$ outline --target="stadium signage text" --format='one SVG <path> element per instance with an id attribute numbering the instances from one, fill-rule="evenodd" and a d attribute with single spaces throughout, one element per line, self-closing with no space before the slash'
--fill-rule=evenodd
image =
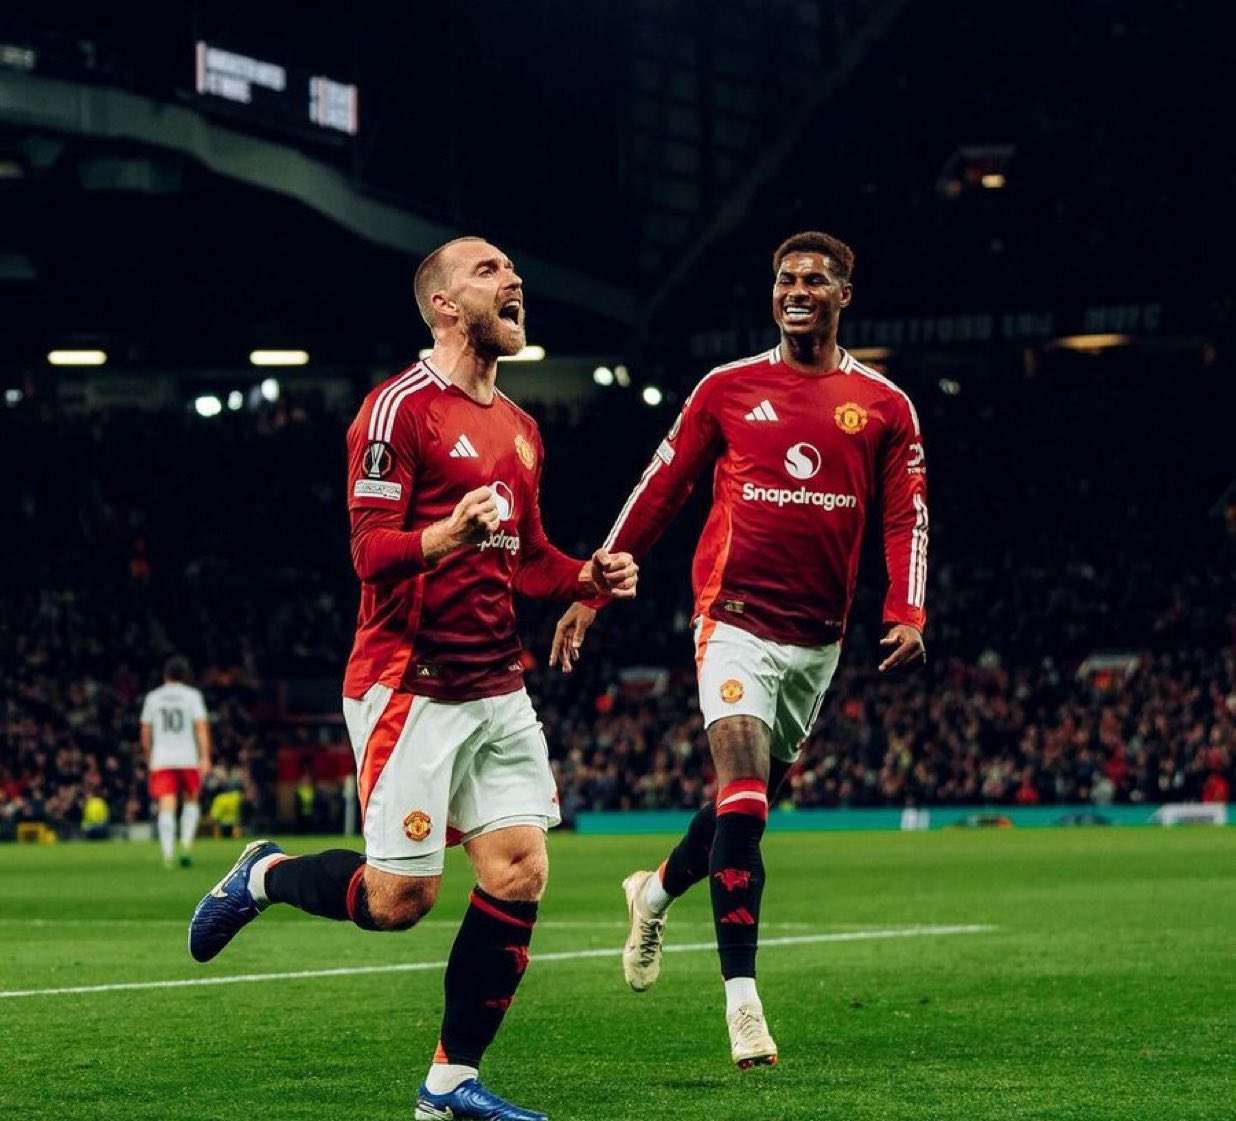
<path id="1" fill-rule="evenodd" d="M 354 135 L 358 132 L 358 88 L 354 85 L 257 59 L 201 41 L 195 43 L 195 89 L 198 94 L 248 107 L 252 119 L 271 124 L 302 125 L 307 123 L 323 129 Z"/>

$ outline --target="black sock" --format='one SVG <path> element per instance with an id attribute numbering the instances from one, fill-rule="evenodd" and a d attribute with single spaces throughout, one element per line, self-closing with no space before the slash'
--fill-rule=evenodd
<path id="1" fill-rule="evenodd" d="M 764 882 L 764 867 L 759 845 L 766 825 L 767 803 L 764 783 L 755 779 L 741 779 L 729 784 L 717 794 L 717 823 L 710 863 L 710 885 L 715 928 L 723 978 L 754 977 L 760 904 Z"/>
<path id="2" fill-rule="evenodd" d="M 708 875 L 711 851 L 716 827 L 716 812 L 714 804 L 710 803 L 698 811 L 692 819 L 684 836 L 670 854 L 661 870 L 661 882 L 668 895 L 677 898 Z"/>
<path id="3" fill-rule="evenodd" d="M 498 899 L 477 886 L 472 893 L 469 906 L 452 947 L 444 979 L 445 1007 L 436 1061 L 478 1067 L 484 1052 L 495 1037 L 528 964 L 528 950 L 538 910 L 537 902 Z"/>
<path id="4" fill-rule="evenodd" d="M 693 817 L 684 836 L 666 860 L 660 874 L 664 891 L 676 899 L 708 876 L 711 852 L 717 821 L 715 804 L 710 802 Z M 771 803 L 793 765 L 773 757 L 770 766 L 769 790 Z"/>
<path id="5" fill-rule="evenodd" d="M 265 878 L 265 890 L 270 902 L 287 903 L 311 914 L 341 921 L 354 921 L 361 929 L 378 930 L 369 914 L 363 881 L 364 855 L 352 850 L 328 850 L 321 853 L 278 860 L 268 867 Z"/>

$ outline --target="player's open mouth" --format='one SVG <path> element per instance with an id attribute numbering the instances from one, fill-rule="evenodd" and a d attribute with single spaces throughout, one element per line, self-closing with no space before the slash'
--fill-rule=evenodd
<path id="1" fill-rule="evenodd" d="M 512 299 L 503 304 L 500 308 L 498 313 L 499 317 L 517 326 L 519 326 L 522 308 L 521 300 Z"/>
<path id="2" fill-rule="evenodd" d="M 786 320 L 790 322 L 805 322 L 814 316 L 814 308 L 810 306 L 794 305 L 788 305 L 783 308 L 783 314 Z"/>

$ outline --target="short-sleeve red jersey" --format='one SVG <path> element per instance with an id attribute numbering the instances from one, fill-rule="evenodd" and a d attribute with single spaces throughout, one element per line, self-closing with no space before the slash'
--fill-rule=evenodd
<path id="1" fill-rule="evenodd" d="M 704 466 L 715 461 L 712 507 L 695 552 L 692 570 L 696 615 L 722 620 L 774 641 L 797 645 L 822 645 L 841 637 L 855 589 L 865 520 L 872 502 L 882 501 L 885 554 L 889 580 L 883 620 L 924 628 L 928 525 L 924 449 L 917 416 L 908 396 L 884 376 L 843 352 L 838 368 L 822 375 L 805 374 L 784 363 L 776 349 L 714 369 L 699 382 L 622 510 L 605 546 L 643 557 L 684 502 Z"/>
<path id="2" fill-rule="evenodd" d="M 538 495 L 544 452 L 535 420 L 498 391 L 489 404 L 481 404 L 450 383 L 427 362 L 420 362 L 376 387 L 364 401 L 348 432 L 348 489 L 353 562 L 362 584 L 355 640 L 345 675 L 344 696 L 359 698 L 375 683 L 447 700 L 466 700 L 512 692 L 522 686 L 521 647 L 515 625 L 512 590 L 561 599 L 579 598 L 592 588 L 578 581 L 583 561 L 564 555 L 549 543 L 541 522 Z M 421 539 L 425 527 L 450 515 L 464 494 L 482 486 L 493 488 L 501 521 L 499 529 L 477 545 L 461 547 L 430 566 L 425 560 Z"/>

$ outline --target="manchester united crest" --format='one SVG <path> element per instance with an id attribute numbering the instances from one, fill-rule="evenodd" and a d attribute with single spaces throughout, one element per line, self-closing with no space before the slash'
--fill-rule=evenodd
<path id="1" fill-rule="evenodd" d="M 868 423 L 868 412 L 864 407 L 854 402 L 847 402 L 836 406 L 834 418 L 839 428 L 844 432 L 852 435 L 862 431 Z"/>
<path id="2" fill-rule="evenodd" d="M 742 682 L 736 679 L 728 679 L 722 683 L 720 690 L 720 696 L 724 703 L 734 704 L 744 696 L 744 688 Z"/>
<path id="3" fill-rule="evenodd" d="M 516 436 L 514 441 L 515 449 L 520 460 L 527 469 L 532 470 L 535 464 L 535 453 L 529 441 L 521 434 Z"/>
<path id="4" fill-rule="evenodd" d="M 419 842 L 425 840 L 431 831 L 432 825 L 431 817 L 422 810 L 413 810 L 403 819 L 403 827 L 405 834 L 410 840 Z"/>

